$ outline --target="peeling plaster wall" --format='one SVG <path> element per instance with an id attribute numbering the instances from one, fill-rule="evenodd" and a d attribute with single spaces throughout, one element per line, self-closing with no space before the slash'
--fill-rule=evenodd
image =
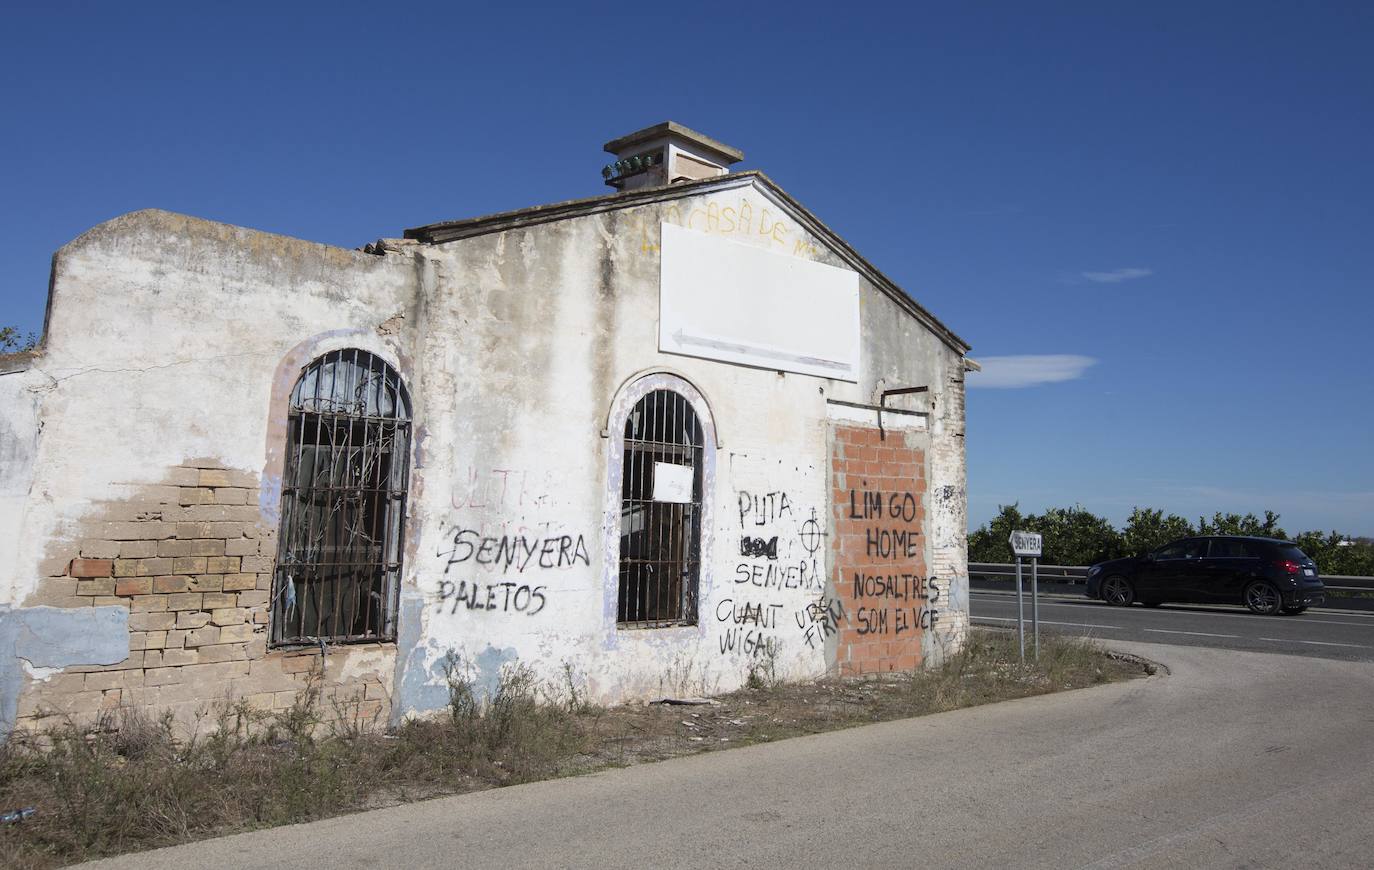
<path id="1" fill-rule="evenodd" d="M 493 686 L 503 665 L 520 660 L 556 684 L 569 672 L 588 697 L 601 702 L 732 689 L 761 661 L 783 679 L 819 675 L 834 666 L 835 641 L 816 625 L 835 566 L 827 545 L 833 400 L 875 404 L 881 389 L 928 384 L 930 394 L 893 404 L 931 411 L 920 425 L 928 459 L 923 562 L 949 582 L 951 611 L 923 641 L 927 662 L 957 645 L 967 622 L 963 527 L 963 406 L 961 357 L 867 281 L 860 280 L 862 380 L 850 383 L 658 353 L 659 223 L 666 221 L 784 254 L 850 268 L 757 183 L 730 189 L 373 256 L 155 211 L 137 212 L 101 225 L 58 252 L 47 346 L 25 373 L 0 376 L 0 410 L 17 447 L 0 454 L 0 533 L 19 543 L 0 553 L 0 604 L 28 610 L 81 549 L 123 500 L 166 482 L 167 471 L 199 457 L 253 475 L 258 485 L 257 524 L 266 536 L 276 533 L 287 395 L 302 366 L 324 351 L 354 345 L 381 355 L 401 372 L 412 395 L 415 427 L 397 644 L 384 650 L 329 653 L 326 671 L 344 680 L 365 671 L 387 690 L 391 719 L 438 709 L 447 699 L 443 667 L 450 651 L 460 656 L 482 686 Z M 612 408 L 638 376 L 656 372 L 677 375 L 698 390 L 716 435 L 697 626 L 650 630 L 616 629 L 614 603 L 618 500 L 609 472 L 618 459 Z M 501 538 L 534 544 L 520 564 L 488 564 Z M 777 540 L 777 559 L 741 551 L 745 539 Z"/>
<path id="2" fill-rule="evenodd" d="M 180 509 L 168 476 L 190 458 L 211 459 L 201 466 L 234 469 L 262 487 L 260 503 L 248 507 L 264 535 L 275 531 L 280 469 L 278 433 L 284 431 L 286 394 L 297 373 L 288 366 L 339 346 L 360 346 L 385 356 L 416 386 L 421 379 L 406 356 L 420 304 L 417 266 L 408 258 L 374 256 L 158 211 L 140 211 L 101 224 L 64 247 L 55 257 L 48 327 L 41 350 L 21 373 L 0 375 L 0 418 L 6 437 L 0 461 L 0 605 L 11 606 L 11 619 L 34 612 L 33 604 L 59 601 L 72 620 L 86 618 L 74 608 L 83 602 L 89 614 L 121 603 L 127 614 L 133 598 L 72 596 L 72 587 L 106 582 L 67 579 L 69 563 L 79 556 L 116 557 L 121 549 L 159 546 L 155 540 L 129 541 L 119 524 L 148 519 L 144 504 L 170 500 L 169 513 Z M 28 702 L 57 696 L 59 683 L 77 689 L 109 685 L 141 689 L 145 684 L 125 631 L 125 661 L 106 663 L 93 646 L 84 656 L 79 647 L 63 660 L 72 680 L 29 680 Z M 204 698 L 224 697 L 231 682 L 205 679 Z M 97 668 L 124 669 L 119 676 L 92 677 Z M 394 651 L 380 668 L 389 684 Z M 265 684 L 233 684 L 244 695 Z M 270 689 L 289 691 L 294 683 L 277 681 Z M 391 317 L 385 336 L 377 328 Z"/>
<path id="3" fill-rule="evenodd" d="M 42 379 L 26 364 L 0 373 L 0 607 L 14 601 L 21 526 L 32 482 L 39 437 L 39 392 Z"/>
<path id="4" fill-rule="evenodd" d="M 376 326 L 392 314 L 412 314 L 420 303 L 413 264 L 149 209 L 125 215 L 94 228 L 64 247 L 55 258 L 50 318 L 43 351 L 25 376 L 42 432 L 34 457 L 30 498 L 22 520 L 10 600 L 17 604 L 34 591 L 44 558 L 59 557 L 92 501 L 124 495 L 129 487 L 162 481 L 162 472 L 189 457 L 216 457 L 227 467 L 257 471 L 270 478 L 267 431 L 274 390 L 280 393 L 278 366 L 290 355 L 306 359 L 324 350 L 357 344 L 397 360 L 410 335 L 379 336 Z"/>
<path id="5" fill-rule="evenodd" d="M 397 681 L 403 692 L 398 714 L 431 708 L 442 700 L 440 658 L 452 649 L 469 660 L 519 658 L 556 683 L 566 663 L 598 701 L 726 690 L 743 684 L 751 664 L 767 663 L 782 678 L 817 676 L 834 666 L 834 646 L 813 622 L 825 605 L 831 567 L 823 540 L 829 512 L 829 399 L 876 404 L 880 389 L 928 384 L 930 454 L 924 563 L 956 574 L 945 583 L 966 612 L 963 539 L 934 532 L 962 522 L 962 396 L 952 397 L 948 373 L 961 367 L 961 357 L 866 281 L 861 281 L 863 375 L 857 384 L 658 353 L 659 224 L 666 221 L 774 251 L 848 269 L 845 261 L 802 227 L 760 187 L 750 187 L 473 237 L 435 247 L 430 254 L 438 286 L 417 357 L 433 388 L 455 399 L 449 407 L 429 405 L 424 530 L 409 571 L 416 588 L 406 616 L 423 645 L 412 650 Z M 706 398 L 718 440 L 709 504 L 697 626 L 647 630 L 616 629 L 614 605 L 618 494 L 607 478 L 617 456 L 611 407 L 637 375 L 664 371 L 685 379 Z M 520 569 L 482 564 L 475 547 L 483 540 L 564 538 L 585 544 L 586 560 Z M 950 614 L 923 640 L 928 660 L 959 643 L 967 612 Z M 744 537 L 779 540 L 778 560 L 742 556 Z"/>
<path id="6" fill-rule="evenodd" d="M 13 609 L 0 604 L 0 736 L 8 734 L 14 724 L 19 696 L 27 677 L 42 682 L 53 672 L 72 665 L 102 665 L 118 663 L 129 655 L 128 610 L 122 607 L 110 606 L 70 609 L 39 607 Z"/>

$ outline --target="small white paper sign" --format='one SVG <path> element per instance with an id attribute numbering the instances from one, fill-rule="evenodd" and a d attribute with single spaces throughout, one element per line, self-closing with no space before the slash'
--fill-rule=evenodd
<path id="1" fill-rule="evenodd" d="M 658 502 L 679 503 L 690 503 L 692 499 L 694 478 L 694 469 L 688 466 L 662 462 L 654 462 L 653 500 Z"/>

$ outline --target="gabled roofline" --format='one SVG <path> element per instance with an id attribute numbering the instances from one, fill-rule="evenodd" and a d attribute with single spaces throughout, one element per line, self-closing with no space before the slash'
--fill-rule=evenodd
<path id="1" fill-rule="evenodd" d="M 841 258 L 910 315 L 933 332 L 959 354 L 966 354 L 972 347 L 887 277 L 805 207 L 759 170 L 747 170 L 712 178 L 614 193 L 460 220 L 441 222 L 405 230 L 404 237 L 428 244 L 440 244 L 492 233 L 637 206 L 680 199 L 706 192 L 758 185 L 774 196 L 793 218 L 813 235 L 827 242 Z"/>

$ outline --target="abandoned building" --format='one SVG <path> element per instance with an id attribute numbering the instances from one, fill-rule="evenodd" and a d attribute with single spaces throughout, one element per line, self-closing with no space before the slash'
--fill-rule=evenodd
<path id="1" fill-rule="evenodd" d="M 964 375 L 968 345 L 761 172 L 730 170 L 740 151 L 671 122 L 608 142 L 604 196 L 419 227 L 352 251 L 156 210 L 135 211 L 96 226 L 55 253 L 44 338 L 36 350 L 0 362 L 0 732 L 39 727 L 52 715 L 88 719 L 119 707 L 168 712 L 189 722 L 223 699 L 279 710 L 313 684 L 349 715 L 390 723 L 446 705 L 446 667 L 465 667 L 485 687 L 517 661 L 554 685 L 569 680 L 598 703 L 735 690 L 760 666 L 781 679 L 918 668 L 959 648 L 967 629 Z"/>

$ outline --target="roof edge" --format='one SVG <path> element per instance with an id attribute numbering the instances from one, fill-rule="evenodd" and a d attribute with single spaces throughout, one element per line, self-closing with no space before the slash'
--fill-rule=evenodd
<path id="1" fill-rule="evenodd" d="M 725 189 L 746 184 L 763 174 L 755 169 L 705 179 L 603 194 L 456 220 L 438 222 L 404 230 L 403 237 L 429 244 L 439 244 L 510 228 L 552 221 L 564 218 L 682 198 L 706 188 L 717 187 Z"/>
<path id="2" fill-rule="evenodd" d="M 841 237 L 760 170 L 745 170 L 711 178 L 606 194 L 465 219 L 435 223 L 404 230 L 404 237 L 428 244 L 438 244 L 570 218 L 679 199 L 705 192 L 758 184 L 778 200 L 811 234 L 827 241 L 839 256 L 909 314 L 939 336 L 951 348 L 962 355 L 971 350 L 971 346 L 878 269 Z"/>

